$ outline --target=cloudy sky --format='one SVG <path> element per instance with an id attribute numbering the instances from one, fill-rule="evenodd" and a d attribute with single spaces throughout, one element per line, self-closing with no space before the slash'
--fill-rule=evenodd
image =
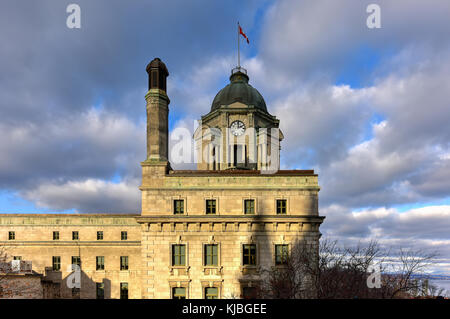
<path id="1" fill-rule="evenodd" d="M 140 208 L 140 161 L 145 159 L 145 95 L 147 87 L 146 64 L 155 57 L 160 57 L 169 68 L 170 128 L 185 127 L 193 129 L 194 120 L 207 113 L 217 91 L 227 84 L 230 71 L 236 64 L 236 21 L 240 22 L 250 39 L 250 45 L 242 42 L 241 63 L 249 72 L 250 82 L 265 98 L 269 112 L 279 118 L 285 138 L 282 144 L 282 168 L 315 169 L 320 175 L 320 214 L 327 216 L 322 228 L 323 235 L 349 243 L 375 238 L 387 245 L 435 250 L 441 253 L 440 264 L 435 267 L 436 272 L 450 274 L 450 22 L 450 4 L 449 0 L 345 1 L 324 0 L 184 1 L 87 1 L 46 1 L 2 0 L 0 6 L 0 212 L 5 213 L 81 212 L 86 213 L 138 213 Z M 381 29 L 367 29 L 367 5 L 375 2 L 381 7 Z M 81 6 L 81 29 L 68 29 L 66 8 L 71 2 Z"/>

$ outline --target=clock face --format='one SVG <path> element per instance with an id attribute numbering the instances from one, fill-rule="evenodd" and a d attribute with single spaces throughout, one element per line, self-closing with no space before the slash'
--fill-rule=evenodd
<path id="1" fill-rule="evenodd" d="M 230 127 L 231 131 L 231 132 L 233 135 L 238 136 L 242 135 L 245 131 L 245 127 L 244 123 L 238 120 L 233 122 L 232 123 Z"/>

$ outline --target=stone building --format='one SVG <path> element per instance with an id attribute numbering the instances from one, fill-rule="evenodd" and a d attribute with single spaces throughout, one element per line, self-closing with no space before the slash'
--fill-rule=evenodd
<path id="1" fill-rule="evenodd" d="M 27 261 L 20 260 L 16 258 L 9 262 L 0 261 L 0 299 L 54 299 L 60 297 L 60 284 L 43 278 L 43 275 L 32 271 L 32 263 Z M 0 256 L 0 260 L 4 259 L 2 253 Z"/>
<path id="2" fill-rule="evenodd" d="M 311 170 L 279 170 L 280 142 L 284 136 L 279 130 L 279 120 L 269 113 L 262 95 L 248 83 L 249 78 L 244 68 L 237 68 L 232 71 L 229 84 L 217 94 L 208 113 L 201 118 L 201 122 L 194 135 L 197 147 L 197 170 L 173 170 L 169 162 L 168 127 L 169 98 L 167 94 L 166 79 L 169 73 L 163 62 L 156 57 L 147 67 L 149 78 L 149 90 L 145 97 L 147 104 L 147 158 L 142 163 L 142 209 L 140 215 L 10 215 L 0 215 L 0 244 L 7 248 L 10 257 L 16 256 L 33 262 L 33 271 L 42 274 L 45 279 L 60 284 L 62 298 L 230 298 L 251 296 L 254 288 L 261 279 L 261 269 L 282 266 L 291 246 L 297 239 L 308 243 L 312 249 L 317 249 L 320 236 L 319 227 L 324 218 L 318 214 L 318 176 Z M 73 263 L 80 266 L 81 288 L 73 287 Z"/>

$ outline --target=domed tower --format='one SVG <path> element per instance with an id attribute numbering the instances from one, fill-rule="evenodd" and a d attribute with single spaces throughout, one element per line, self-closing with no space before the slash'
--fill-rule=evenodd
<path id="1" fill-rule="evenodd" d="M 196 143 L 197 155 L 197 169 L 202 170 L 227 170 L 232 169 L 261 170 L 268 169 L 279 170 L 279 159 L 280 141 L 284 138 L 279 128 L 279 120 L 268 112 L 266 104 L 261 94 L 249 84 L 249 77 L 246 70 L 240 66 L 231 71 L 230 83 L 218 92 L 212 103 L 210 112 L 201 117 L 200 124 L 194 135 Z"/>

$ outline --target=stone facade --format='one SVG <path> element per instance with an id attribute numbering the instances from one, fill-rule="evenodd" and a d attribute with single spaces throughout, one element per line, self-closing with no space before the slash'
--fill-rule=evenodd
<path id="1" fill-rule="evenodd" d="M 42 280 L 42 276 L 36 275 L 14 274 L 0 274 L 1 279 L 0 282 L 0 299 L 46 299 L 44 296 L 45 284 Z"/>
<path id="2" fill-rule="evenodd" d="M 96 298 L 96 283 L 104 283 L 105 298 L 120 298 L 120 283 L 128 283 L 130 298 L 141 298 L 141 242 L 140 226 L 133 215 L 62 215 L 6 214 L 0 216 L 0 245 L 6 248 L 5 252 L 10 258 L 19 257 L 23 260 L 32 261 L 32 271 L 43 275 L 45 280 L 60 284 L 62 298 L 73 298 L 72 291 L 67 284 L 68 276 L 72 273 L 71 266 L 73 257 L 79 256 L 81 261 L 81 285 L 80 298 Z M 120 256 L 128 256 L 128 270 L 120 270 Z M 104 257 L 104 270 L 96 270 L 96 256 Z M 60 270 L 53 271 L 53 257 L 59 257 Z M 97 239 L 97 232 L 103 232 L 103 239 Z M 73 232 L 78 232 L 78 240 L 73 240 Z M 127 240 L 122 240 L 122 232 L 127 232 Z M 9 239 L 10 232 L 14 232 L 14 239 Z M 58 233 L 58 239 L 53 239 L 54 232 Z"/>
<path id="3" fill-rule="evenodd" d="M 280 171 L 272 176 L 246 171 L 221 172 L 197 171 L 171 171 L 166 174 L 154 171 L 164 170 L 164 166 L 159 166 L 143 163 L 142 214 L 136 219 L 142 226 L 142 256 L 144 263 L 148 265 L 148 271 L 143 274 L 143 298 L 171 298 L 171 287 L 186 287 L 187 298 L 204 298 L 205 286 L 217 287 L 221 298 L 241 297 L 243 287 L 257 285 L 261 268 L 275 265 L 275 245 L 291 245 L 297 240 L 305 241 L 315 250 L 320 236 L 319 227 L 323 217 L 318 216 L 317 197 L 318 190 L 317 177 L 312 171 Z M 186 246 L 186 265 L 178 267 L 171 264 L 171 246 L 182 244 Z M 216 266 L 206 266 L 204 252 L 206 244 L 218 244 L 218 261 Z M 256 244 L 256 265 L 243 265 L 243 244 Z M 174 200 L 184 200 L 184 214 L 174 215 Z M 215 214 L 206 214 L 205 201 L 215 199 L 216 207 Z M 286 200 L 286 214 L 277 214 L 276 200 Z M 244 200 L 254 200 L 254 213 L 245 214 Z M 168 252 L 161 254 L 155 252 Z"/>
<path id="4" fill-rule="evenodd" d="M 279 247 L 290 249 L 297 239 L 308 244 L 314 254 L 317 250 L 320 236 L 319 227 L 325 217 L 319 216 L 318 203 L 318 176 L 311 170 L 277 170 L 271 174 L 265 173 L 263 157 L 271 156 L 270 138 L 257 137 L 257 162 L 251 163 L 246 160 L 242 166 L 223 163 L 219 165 L 199 164 L 197 170 L 173 170 L 168 160 L 168 114 L 170 101 L 166 93 L 167 67 L 158 59 L 154 59 L 147 68 L 149 75 L 149 90 L 146 95 L 148 120 L 147 129 L 147 158 L 142 164 L 142 210 L 140 215 L 0 215 L 0 245 L 7 247 L 9 256 L 17 256 L 33 262 L 33 271 L 43 274 L 45 279 L 60 284 L 62 298 L 76 297 L 67 284 L 71 271 L 72 256 L 80 256 L 82 272 L 80 298 L 97 298 L 97 284 L 103 283 L 105 298 L 120 298 L 122 284 L 127 284 L 129 298 L 204 298 L 210 296 L 221 298 L 242 297 L 261 280 L 261 270 L 277 266 Z M 279 121 L 268 113 L 261 96 L 257 102 L 264 106 L 259 108 L 240 102 L 218 106 L 202 119 L 205 125 L 225 131 L 233 121 L 240 120 L 249 128 L 278 128 Z M 195 133 L 195 138 L 200 141 L 200 152 L 212 155 L 211 139 L 203 126 Z M 128 256 L 128 269 L 121 269 L 120 256 Z M 60 257 L 61 269 L 53 270 L 54 256 Z M 104 269 L 97 269 L 97 256 L 104 257 Z M 224 145 L 220 152 L 227 153 L 230 145 Z M 283 138 L 281 133 L 276 139 L 278 145 Z M 244 138 L 243 143 L 249 146 L 249 138 Z M 127 232 L 127 239 L 122 238 L 122 232 Z M 54 239 L 54 231 L 59 233 L 58 239 Z M 78 232 L 78 238 L 73 238 L 73 232 Z M 100 240 L 97 232 L 102 232 L 103 236 Z M 227 158 L 235 156 L 228 153 Z"/>

